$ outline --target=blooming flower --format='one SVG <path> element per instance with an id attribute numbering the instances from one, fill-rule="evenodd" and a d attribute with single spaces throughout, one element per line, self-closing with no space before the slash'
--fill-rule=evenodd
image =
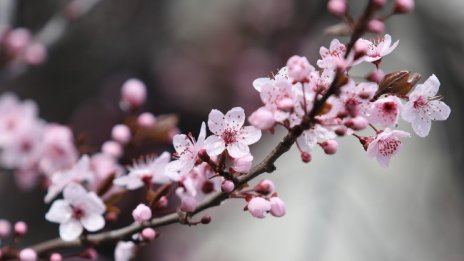
<path id="1" fill-rule="evenodd" d="M 401 102 L 398 97 L 394 96 L 389 96 L 384 98 L 379 99 L 372 103 L 369 109 L 368 116 L 370 123 L 375 124 L 380 124 L 386 127 L 389 126 L 394 126 L 397 124 L 401 110 L 402 106 Z"/>
<path id="2" fill-rule="evenodd" d="M 87 155 L 83 155 L 79 161 L 71 168 L 67 170 L 59 171 L 52 174 L 50 180 L 51 184 L 48 188 L 47 196 L 46 194 L 44 201 L 48 203 L 60 193 L 69 183 L 74 182 L 80 183 L 81 182 L 91 182 L 94 178 L 94 174 L 90 168 L 90 160 Z"/>
<path id="3" fill-rule="evenodd" d="M 329 49 L 325 47 L 321 47 L 320 50 L 320 54 L 322 59 L 317 60 L 317 65 L 321 68 L 326 68 L 335 69 L 337 65 L 344 62 L 344 58 L 346 51 L 346 46 L 339 41 L 338 39 L 335 39 L 331 41 Z"/>
<path id="4" fill-rule="evenodd" d="M 164 151 L 158 158 L 154 157 L 146 157 L 145 160 L 140 160 L 134 163 L 133 167 L 129 167 L 129 174 L 118 178 L 114 180 L 114 184 L 116 185 L 125 187 L 130 190 L 134 190 L 139 188 L 146 184 L 150 184 L 154 183 L 161 184 L 165 183 L 169 181 L 169 177 L 165 174 L 165 169 L 171 158 L 170 153 Z"/>
<path id="5" fill-rule="evenodd" d="M 205 146 L 209 155 L 219 155 L 226 149 L 231 157 L 235 158 L 239 158 L 249 154 L 249 149 L 248 145 L 255 143 L 261 138 L 261 131 L 253 126 L 243 126 L 245 119 L 245 114 L 243 109 L 239 107 L 235 107 L 228 111 L 225 115 L 218 110 L 213 109 L 209 114 L 208 125 L 209 129 L 215 134 L 207 138 L 205 142 Z"/>
<path id="6" fill-rule="evenodd" d="M 64 188 L 63 195 L 64 199 L 54 201 L 49 211 L 47 212 L 45 217 L 48 221 L 60 224 L 59 231 L 61 238 L 66 241 L 70 241 L 78 238 L 82 233 L 84 228 L 89 231 L 92 232 L 99 230 L 105 226 L 105 220 L 102 215 L 105 211 L 105 206 L 102 200 L 93 192 L 87 192 L 79 183 L 70 183 Z"/>
<path id="7" fill-rule="evenodd" d="M 449 116 L 451 110 L 448 105 L 441 101 L 436 97 L 440 84 L 438 78 L 434 75 L 432 75 L 422 84 L 417 85 L 413 92 L 409 96 L 409 101 L 404 106 L 402 117 L 406 122 L 411 122 L 413 129 L 418 136 L 422 137 L 426 137 L 429 133 L 431 126 L 431 120 L 446 120 Z"/>
<path id="8" fill-rule="evenodd" d="M 387 128 L 376 136 L 369 144 L 367 148 L 367 152 L 368 156 L 372 158 L 376 158 L 379 164 L 383 167 L 388 167 L 391 157 L 396 154 L 401 147 L 402 143 L 400 139 L 411 136 L 408 132 L 397 130 L 391 130 Z"/>
<path id="9" fill-rule="evenodd" d="M 193 169 L 198 158 L 198 154 L 200 150 L 204 149 L 204 145 L 206 136 L 206 129 L 204 121 L 201 126 L 201 127 L 197 142 L 193 137 L 182 134 L 178 134 L 174 136 L 173 141 L 174 148 L 176 151 L 178 159 L 171 162 L 167 164 L 166 169 L 166 175 L 172 179 L 178 181 L 182 176 L 186 174 Z"/>
<path id="10" fill-rule="evenodd" d="M 364 41 L 369 47 L 367 51 L 366 55 L 364 58 L 365 61 L 370 62 L 374 62 L 378 61 L 384 57 L 385 56 L 391 53 L 397 46 L 399 42 L 399 40 L 392 44 L 390 43 L 392 42 L 391 37 L 388 33 L 385 36 L 381 38 L 376 41 L 370 41 L 365 39 L 361 39 L 358 41 Z"/>
<path id="11" fill-rule="evenodd" d="M 300 82 L 309 79 L 310 75 L 315 69 L 308 61 L 306 57 L 302 57 L 295 55 L 291 57 L 290 57 L 288 61 L 287 60 L 288 75 L 294 80 Z"/>

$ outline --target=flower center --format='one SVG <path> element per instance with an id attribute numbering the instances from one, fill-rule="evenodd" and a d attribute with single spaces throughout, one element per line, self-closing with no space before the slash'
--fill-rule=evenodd
<path id="1" fill-rule="evenodd" d="M 401 142 L 399 139 L 392 137 L 394 138 L 390 138 L 383 140 L 378 141 L 379 149 L 380 154 L 386 157 L 387 156 L 392 156 L 398 149 L 401 144 Z"/>
<path id="2" fill-rule="evenodd" d="M 425 107 L 428 103 L 427 99 L 423 96 L 421 96 L 413 102 L 413 105 L 414 109 L 419 109 Z"/>
<path id="3" fill-rule="evenodd" d="M 386 102 L 384 103 L 382 108 L 385 113 L 388 114 L 396 113 L 397 107 L 396 103 L 392 102 Z"/>
<path id="4" fill-rule="evenodd" d="M 83 209 L 79 207 L 74 207 L 73 210 L 73 218 L 79 220 L 85 215 L 85 213 Z"/>
<path id="5" fill-rule="evenodd" d="M 222 135 L 221 136 L 224 141 L 226 144 L 227 145 L 231 144 L 235 142 L 236 142 L 236 138 L 237 132 L 233 130 L 227 129 L 222 133 Z"/>

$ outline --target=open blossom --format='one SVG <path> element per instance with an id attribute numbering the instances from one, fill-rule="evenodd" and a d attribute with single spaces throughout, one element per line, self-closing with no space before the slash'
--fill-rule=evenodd
<path id="1" fill-rule="evenodd" d="M 83 155 L 79 161 L 71 168 L 66 170 L 58 171 L 51 175 L 50 180 L 51 184 L 48 188 L 47 196 L 46 194 L 44 201 L 48 203 L 60 193 L 69 183 L 74 182 L 92 182 L 94 178 L 94 174 L 91 170 L 90 165 L 90 160 L 87 155 Z"/>
<path id="2" fill-rule="evenodd" d="M 317 65 L 321 68 L 327 68 L 334 69 L 336 68 L 338 64 L 340 64 L 344 62 L 344 58 L 346 51 L 346 46 L 339 41 L 338 39 L 335 39 L 331 41 L 329 49 L 325 47 L 321 47 L 320 50 L 320 54 L 322 59 L 317 60 Z"/>
<path id="3" fill-rule="evenodd" d="M 116 185 L 125 187 L 130 190 L 134 190 L 139 188 L 145 185 L 149 185 L 153 183 L 161 184 L 165 183 L 169 181 L 169 177 L 165 174 L 165 169 L 171 158 L 170 153 L 164 152 L 158 157 L 146 157 L 145 161 L 144 159 L 135 162 L 133 166 L 129 167 L 129 171 L 128 175 L 122 176 L 114 180 L 114 184 Z"/>
<path id="4" fill-rule="evenodd" d="M 312 128 L 310 129 L 305 131 L 298 137 L 296 142 L 302 152 L 311 152 L 318 141 L 319 140 L 323 141 L 335 138 L 336 136 L 334 132 L 325 127 L 318 124 L 317 124 Z"/>
<path id="5" fill-rule="evenodd" d="M 166 175 L 173 180 L 178 181 L 182 178 L 181 177 L 191 171 L 195 165 L 197 161 L 200 150 L 204 149 L 204 145 L 206 136 L 206 127 L 204 122 L 202 122 L 200 132 L 197 140 L 190 136 L 191 135 L 179 134 L 175 135 L 173 139 L 173 143 L 178 159 L 171 162 L 167 164 L 166 169 Z"/>
<path id="6" fill-rule="evenodd" d="M 394 96 L 390 96 L 383 98 L 379 99 L 372 103 L 369 109 L 369 113 L 368 118 L 371 124 L 380 124 L 386 127 L 390 126 L 394 126 L 397 124 L 402 107 L 402 104 L 398 97 Z"/>
<path id="7" fill-rule="evenodd" d="M 364 58 L 365 61 L 370 62 L 374 62 L 378 61 L 384 57 L 385 56 L 391 53 L 397 46 L 399 42 L 400 41 L 396 41 L 396 42 L 392 44 L 392 40 L 390 35 L 386 34 L 385 36 L 375 41 L 370 41 L 365 39 L 361 39 L 358 41 L 362 41 L 366 43 L 369 47 L 367 51 L 366 55 Z"/>
<path id="8" fill-rule="evenodd" d="M 97 231 L 103 228 L 105 224 L 105 220 L 102 215 L 105 211 L 105 206 L 102 200 L 93 192 L 87 192 L 80 184 L 74 183 L 70 183 L 65 188 L 63 192 L 63 199 L 54 201 L 50 209 L 45 216 L 48 221 L 60 224 L 59 233 L 61 238 L 66 241 L 70 241 L 78 238 L 82 233 L 84 228 L 91 232 Z"/>
<path id="9" fill-rule="evenodd" d="M 410 137 L 410 135 L 408 132 L 397 130 L 391 130 L 387 128 L 376 136 L 369 144 L 367 148 L 367 152 L 368 156 L 372 158 L 376 158 L 379 164 L 383 167 L 388 167 L 390 161 L 392 156 L 396 154 L 402 145 L 401 138 Z"/>
<path id="10" fill-rule="evenodd" d="M 436 95 L 439 89 L 440 83 L 438 79 L 435 75 L 432 75 L 422 84 L 417 85 L 413 92 L 409 96 L 409 101 L 404 106 L 402 117 L 406 122 L 411 122 L 413 129 L 418 136 L 422 137 L 426 137 L 429 133 L 431 126 L 431 120 L 445 120 L 449 117 L 450 111 L 450 107 L 436 97 Z"/>
<path id="11" fill-rule="evenodd" d="M 254 80 L 253 83 L 253 87 L 259 92 L 261 92 L 261 89 L 263 85 L 270 83 L 272 83 L 277 80 L 288 80 L 288 68 L 286 67 L 282 67 L 278 72 L 278 73 L 271 78 L 265 77 L 259 78 Z"/>
<path id="12" fill-rule="evenodd" d="M 209 155 L 219 155 L 226 149 L 231 157 L 235 158 L 239 158 L 249 154 L 249 148 L 248 146 L 258 141 L 261 137 L 261 131 L 253 126 L 243 126 L 245 119 L 245 114 L 243 109 L 239 107 L 235 107 L 228 111 L 225 115 L 218 110 L 213 109 L 209 114 L 208 125 L 209 128 L 214 135 L 211 136 L 206 139 L 205 144 L 206 149 Z"/>

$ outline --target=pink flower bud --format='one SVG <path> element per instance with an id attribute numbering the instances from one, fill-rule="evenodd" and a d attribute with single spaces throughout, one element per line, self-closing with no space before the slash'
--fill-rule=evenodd
<path id="1" fill-rule="evenodd" d="M 306 152 L 302 152 L 301 154 L 301 158 L 304 163 L 309 163 L 311 161 L 312 157 L 310 153 Z"/>
<path id="2" fill-rule="evenodd" d="M 113 127 L 111 135 L 114 140 L 122 144 L 126 144 L 130 141 L 131 137 L 131 133 L 130 129 L 126 125 L 120 124 L 118 124 Z"/>
<path id="3" fill-rule="evenodd" d="M 144 83 L 137 79 L 128 79 L 123 85 L 121 91 L 121 96 L 123 104 L 130 107 L 138 107 L 144 103 L 146 98 L 146 87 Z"/>
<path id="4" fill-rule="evenodd" d="M 232 192 L 234 190 L 235 186 L 233 182 L 229 180 L 224 180 L 221 185 L 221 189 L 223 192 L 228 193 Z"/>
<path id="5" fill-rule="evenodd" d="M 331 155 L 335 154 L 337 152 L 338 148 L 338 144 L 336 140 L 331 139 L 320 143 L 320 145 L 323 149 L 326 154 Z"/>
<path id="6" fill-rule="evenodd" d="M 271 128 L 274 126 L 275 122 L 274 118 L 273 113 L 264 107 L 261 107 L 250 115 L 248 119 L 249 122 L 254 126 L 262 130 L 266 130 Z"/>
<path id="7" fill-rule="evenodd" d="M 37 258 L 37 254 L 33 249 L 27 248 L 22 250 L 21 250 L 19 254 L 19 260 L 22 261 L 36 261 L 38 257 Z"/>
<path id="8" fill-rule="evenodd" d="M 264 218 L 267 212 L 271 210 L 271 203 L 267 200 L 261 197 L 253 197 L 248 203 L 247 208 L 253 217 L 260 218 Z"/>
<path id="9" fill-rule="evenodd" d="M 0 221 L 0 237 L 6 237 L 10 234 L 11 230 L 11 223 L 9 221 L 2 219 Z"/>
<path id="10" fill-rule="evenodd" d="M 26 62 L 32 65 L 37 65 L 41 64 L 45 61 L 47 56 L 47 52 L 43 44 L 37 43 L 33 43 L 27 47 L 24 54 L 24 58 Z"/>
<path id="11" fill-rule="evenodd" d="M 121 144 L 117 142 L 113 141 L 106 141 L 102 146 L 102 151 L 103 153 L 115 158 L 118 158 L 122 156 L 123 152 L 123 150 Z"/>
<path id="12" fill-rule="evenodd" d="M 414 9 L 415 3 L 415 1 L 413 0 L 396 0 L 394 9 L 396 13 L 406 13 L 410 12 Z"/>
<path id="13" fill-rule="evenodd" d="M 385 75 L 385 73 L 380 69 L 374 71 L 368 75 L 367 79 L 373 82 L 380 83 L 383 79 Z"/>
<path id="14" fill-rule="evenodd" d="M 29 30 L 22 28 L 17 28 L 8 33 L 5 40 L 5 44 L 7 48 L 12 54 L 16 55 L 24 50 L 29 44 L 31 39 L 31 35 Z"/>
<path id="15" fill-rule="evenodd" d="M 330 13 L 336 16 L 343 16 L 346 14 L 347 10 L 347 5 L 346 0 L 329 0 L 327 8 Z"/>
<path id="16" fill-rule="evenodd" d="M 152 216 L 152 214 L 151 209 L 147 206 L 143 204 L 140 204 L 133 210 L 132 215 L 135 221 L 139 223 L 142 223 L 149 220 Z"/>
<path id="17" fill-rule="evenodd" d="M 295 103 L 292 99 L 288 98 L 284 98 L 284 99 L 279 100 L 277 105 L 280 110 L 287 112 L 291 112 L 293 109 L 295 105 Z"/>
<path id="18" fill-rule="evenodd" d="M 384 22 L 378 19 L 372 19 L 368 24 L 368 30 L 373 33 L 377 33 L 378 34 L 384 32 L 385 28 L 385 26 Z"/>
<path id="19" fill-rule="evenodd" d="M 87 248 L 87 249 L 82 252 L 81 252 L 79 256 L 82 258 L 93 260 L 97 260 L 98 258 L 98 252 L 93 248 Z"/>
<path id="20" fill-rule="evenodd" d="M 260 182 L 254 187 L 254 191 L 255 191 L 258 193 L 265 195 L 271 194 L 275 190 L 275 186 L 273 182 L 272 181 L 268 179 L 265 179 Z"/>
<path id="21" fill-rule="evenodd" d="M 288 75 L 294 80 L 298 82 L 302 82 L 310 78 L 310 74 L 313 70 L 314 72 L 314 67 L 310 65 L 306 57 L 303 57 L 295 55 L 291 57 L 290 57 L 287 62 Z M 293 101 L 292 104 L 293 106 Z"/>
<path id="22" fill-rule="evenodd" d="M 62 261 L 63 259 L 61 254 L 57 253 L 53 253 L 50 257 L 50 259 L 48 260 L 53 261 Z"/>
<path id="23" fill-rule="evenodd" d="M 356 131 L 362 130 L 366 128 L 368 125 L 368 120 L 361 116 L 357 116 L 349 120 L 345 123 L 346 126 Z"/>
<path id="24" fill-rule="evenodd" d="M 203 224 L 209 224 L 211 221 L 211 217 L 208 215 L 206 215 L 202 217 L 200 222 Z"/>
<path id="25" fill-rule="evenodd" d="M 168 203 L 168 200 L 166 196 L 162 196 L 158 201 L 156 206 L 159 208 L 163 208 L 167 207 Z"/>
<path id="26" fill-rule="evenodd" d="M 146 112 L 141 114 L 140 114 L 137 119 L 137 122 L 140 126 L 145 127 L 152 127 L 154 126 L 156 122 L 156 118 L 155 117 L 152 113 Z"/>
<path id="27" fill-rule="evenodd" d="M 284 201 L 283 201 L 278 197 L 271 197 L 269 200 L 271 204 L 271 208 L 270 211 L 271 215 L 275 216 L 276 217 L 281 217 L 285 215 L 286 213 L 286 205 Z"/>
<path id="28" fill-rule="evenodd" d="M 20 236 L 24 236 L 27 232 L 28 228 L 26 223 L 22 221 L 19 221 L 15 223 L 14 228 L 15 235 Z"/>
<path id="29" fill-rule="evenodd" d="M 141 234 L 142 238 L 146 241 L 150 241 L 154 239 L 155 239 L 156 235 L 156 231 L 154 229 L 150 228 L 146 228 L 142 230 Z"/>
<path id="30" fill-rule="evenodd" d="M 197 206 L 198 203 L 196 199 L 192 197 L 184 197 L 183 199 L 182 197 L 180 209 L 185 212 L 193 212 Z"/>

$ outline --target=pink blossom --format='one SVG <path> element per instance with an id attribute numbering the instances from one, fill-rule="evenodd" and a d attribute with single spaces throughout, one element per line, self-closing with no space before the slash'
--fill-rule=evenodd
<path id="1" fill-rule="evenodd" d="M 371 124 L 380 124 L 386 127 L 391 126 L 395 126 L 398 121 L 402 107 L 401 101 L 395 96 L 390 96 L 383 98 L 379 99 L 372 103 L 369 109 L 369 114 L 368 118 Z"/>
<path id="2" fill-rule="evenodd" d="M 87 182 L 91 183 L 94 179 L 94 174 L 90 167 L 90 160 L 87 155 L 83 155 L 79 161 L 71 168 L 66 170 L 58 171 L 54 173 L 50 176 L 50 186 L 48 187 L 48 191 L 44 199 L 45 202 L 48 203 L 58 195 L 66 186 L 72 182 L 76 182 L 78 183 L 83 182 Z"/>
<path id="3" fill-rule="evenodd" d="M 0 219 L 0 237 L 4 238 L 8 236 L 10 234 L 11 230 L 11 223 L 7 220 L 3 219 Z"/>
<path id="4" fill-rule="evenodd" d="M 271 83 L 271 84 L 277 80 L 287 80 L 288 82 L 288 71 L 287 67 L 282 67 L 278 72 L 278 73 L 271 78 L 264 77 L 262 78 L 255 79 L 253 82 L 253 87 L 260 93 L 263 85 Z"/>
<path id="5" fill-rule="evenodd" d="M 235 107 L 226 113 L 226 115 L 217 110 L 213 109 L 209 115 L 208 126 L 211 131 L 214 135 L 207 138 L 205 142 L 205 146 L 209 155 L 219 155 L 226 149 L 231 157 L 235 158 L 239 158 L 249 154 L 249 149 L 248 145 L 255 143 L 261 138 L 261 131 L 253 126 L 243 126 L 245 119 L 245 114 L 243 109 L 239 107 Z"/>
<path id="6" fill-rule="evenodd" d="M 291 104 L 292 108 L 297 103 L 296 96 L 291 83 L 287 80 L 283 80 L 279 79 L 268 83 L 263 85 L 261 88 L 260 96 L 262 101 L 265 105 L 265 108 L 273 114 L 274 121 L 278 122 L 282 122 L 286 120 L 290 115 L 291 107 L 290 109 L 287 104 Z M 271 123 L 271 119 L 265 119 L 270 123 Z M 260 113 L 263 114 L 263 112 Z"/>
<path id="7" fill-rule="evenodd" d="M 320 145 L 326 154 L 331 155 L 335 154 L 336 153 L 338 149 L 338 145 L 337 141 L 333 139 L 329 139 L 329 140 L 324 141 L 320 143 Z"/>
<path id="8" fill-rule="evenodd" d="M 372 19 L 368 24 L 368 29 L 370 32 L 378 34 L 384 32 L 385 28 L 385 26 L 384 22 L 378 19 Z"/>
<path id="9" fill-rule="evenodd" d="M 418 136 L 425 137 L 429 134 L 431 127 L 431 121 L 436 120 L 440 121 L 445 120 L 449 117 L 451 111 L 449 106 L 440 100 L 436 95 L 439 89 L 440 83 L 438 79 L 435 75 L 432 75 L 422 84 L 417 85 L 414 90 L 409 96 L 409 101 L 404 106 L 402 114 L 402 118 L 406 121 L 411 123 L 413 129 Z"/>
<path id="10" fill-rule="evenodd" d="M 329 0 L 328 3 L 327 7 L 330 13 L 336 16 L 342 16 L 346 14 L 347 10 L 347 1 L 345 0 Z"/>
<path id="11" fill-rule="evenodd" d="M 224 180 L 221 185 L 221 190 L 226 193 L 228 193 L 232 192 L 235 188 L 235 186 L 233 182 L 229 180 Z"/>
<path id="12" fill-rule="evenodd" d="M 152 216 L 152 212 L 150 208 L 144 204 L 140 204 L 132 211 L 132 215 L 135 221 L 139 223 L 142 223 L 149 220 Z"/>
<path id="13" fill-rule="evenodd" d="M 102 216 L 106 209 L 102 200 L 93 192 L 87 192 L 80 184 L 74 183 L 70 183 L 64 188 L 63 195 L 64 199 L 54 201 L 50 209 L 45 216 L 48 221 L 60 224 L 59 230 L 61 238 L 66 241 L 70 241 L 78 238 L 82 233 L 84 228 L 89 231 L 92 232 L 99 230 L 105 226 L 105 220 Z"/>
<path id="14" fill-rule="evenodd" d="M 270 211 L 271 215 L 275 216 L 276 217 L 281 217 L 285 215 L 286 213 L 286 205 L 284 201 L 283 201 L 278 197 L 271 197 L 269 200 L 271 207 Z"/>
<path id="15" fill-rule="evenodd" d="M 411 12 L 414 8 L 415 4 L 415 0 L 395 0 L 395 6 L 394 8 L 395 12 L 400 13 L 406 13 Z"/>
<path id="16" fill-rule="evenodd" d="M 268 179 L 265 179 L 261 181 L 252 189 L 258 193 L 265 195 L 267 195 L 273 193 L 275 190 L 275 186 L 272 180 Z"/>
<path id="17" fill-rule="evenodd" d="M 154 126 L 156 122 L 156 118 L 153 114 L 148 112 L 143 112 L 145 113 L 140 114 L 137 119 L 137 122 L 140 126 L 145 127 L 150 127 Z"/>
<path id="18" fill-rule="evenodd" d="M 302 135 L 300 135 L 297 139 L 297 144 L 302 152 L 311 152 L 316 144 L 317 144 L 318 140 L 326 140 L 335 138 L 336 136 L 334 132 L 318 124 L 317 123 L 314 127 L 308 130 L 304 131 Z"/>
<path id="19" fill-rule="evenodd" d="M 14 228 L 15 235 L 22 237 L 23 236 L 27 233 L 28 229 L 28 227 L 26 223 L 22 221 L 19 221 L 15 223 Z"/>
<path id="20" fill-rule="evenodd" d="M 122 104 L 120 104 L 124 107 L 138 107 L 144 103 L 146 98 L 146 87 L 144 83 L 137 79 L 128 79 L 123 85 L 121 91 L 121 100 Z"/>
<path id="21" fill-rule="evenodd" d="M 38 258 L 37 254 L 34 250 L 30 248 L 26 248 L 26 249 L 21 250 L 19 254 L 19 260 L 22 261 L 36 261 Z"/>
<path id="22" fill-rule="evenodd" d="M 101 151 L 105 154 L 106 154 L 115 158 L 119 158 L 121 157 L 123 153 L 123 149 L 120 143 L 113 141 L 105 141 L 107 142 L 103 143 Z"/>
<path id="23" fill-rule="evenodd" d="M 50 257 L 50 261 L 62 261 L 63 259 L 62 255 L 58 253 L 52 253 Z"/>
<path id="24" fill-rule="evenodd" d="M 379 164 L 383 167 L 388 167 L 391 157 L 396 154 L 402 145 L 401 138 L 410 137 L 410 133 L 398 130 L 391 130 L 387 128 L 376 136 L 369 144 L 367 148 L 367 152 L 368 156 L 372 158 L 376 158 Z"/>
<path id="25" fill-rule="evenodd" d="M 317 64 L 320 68 L 327 69 L 325 68 L 335 69 L 339 63 L 343 62 L 346 51 L 346 46 L 339 41 L 338 39 L 335 39 L 331 41 L 329 49 L 322 47 L 320 49 L 320 54 L 322 59 L 317 60 Z"/>
<path id="26" fill-rule="evenodd" d="M 4 41 L 5 45 L 7 49 L 11 54 L 16 55 L 22 53 L 25 49 L 30 43 L 31 39 L 31 34 L 29 30 L 24 28 L 16 28 L 8 33 Z"/>
<path id="27" fill-rule="evenodd" d="M 193 197 L 192 197 L 186 196 L 188 197 L 183 197 L 181 201 L 180 209 L 183 211 L 188 212 L 193 212 L 196 208 L 198 204 L 198 201 Z"/>
<path id="28" fill-rule="evenodd" d="M 262 130 L 266 130 L 271 128 L 275 125 L 275 121 L 273 113 L 268 109 L 265 107 L 260 107 L 259 109 L 254 112 L 248 117 L 248 121 L 254 126 Z"/>
<path id="29" fill-rule="evenodd" d="M 370 62 L 374 62 L 378 61 L 384 57 L 385 56 L 391 53 L 397 46 L 399 42 L 399 41 L 394 42 L 396 43 L 391 44 L 392 40 L 391 39 L 391 35 L 387 34 L 385 36 L 375 41 L 370 41 L 365 39 L 361 39 L 358 41 L 365 41 L 369 46 L 368 52 L 364 58 L 364 60 Z"/>
<path id="30" fill-rule="evenodd" d="M 178 159 L 171 162 L 166 166 L 166 175 L 172 179 L 178 181 L 184 175 L 191 171 L 195 165 L 197 161 L 200 150 L 204 149 L 204 145 L 206 136 L 206 127 L 204 121 L 201 126 L 201 127 L 197 142 L 193 137 L 182 134 L 178 134 L 174 136 L 173 141 L 174 148 L 176 151 Z"/>
<path id="31" fill-rule="evenodd" d="M 131 139 L 131 132 L 128 126 L 121 124 L 117 124 L 119 125 L 116 125 L 112 128 L 111 135 L 114 140 L 122 144 L 127 144 Z"/>
<path id="32" fill-rule="evenodd" d="M 147 241 L 151 241 L 151 240 L 155 239 L 156 235 L 156 231 L 154 229 L 150 228 L 146 228 L 142 230 L 141 235 L 143 239 Z"/>
<path id="33" fill-rule="evenodd" d="M 298 82 L 302 82 L 308 79 L 309 79 L 310 75 L 315 69 L 308 61 L 306 57 L 303 57 L 295 55 L 291 57 L 290 57 L 287 62 L 288 74 L 293 80 Z"/>
<path id="34" fill-rule="evenodd" d="M 115 261 L 129 261 L 133 258 L 136 246 L 134 242 L 130 241 L 119 241 L 116 246 L 114 255 Z"/>
<path id="35" fill-rule="evenodd" d="M 169 181 L 169 177 L 165 171 L 167 167 L 171 157 L 170 153 L 164 152 L 157 158 L 152 156 L 135 162 L 133 166 L 129 167 L 129 171 L 128 175 L 122 176 L 114 180 L 114 184 L 116 185 L 125 187 L 130 190 L 134 190 L 139 188 L 144 185 L 149 185 L 153 183 L 159 184 L 163 184 Z"/>
<path id="36" fill-rule="evenodd" d="M 247 208 L 250 213 L 254 217 L 262 219 L 266 216 L 267 212 L 271 210 L 271 204 L 268 200 L 261 197 L 253 197 L 248 203 Z"/>

